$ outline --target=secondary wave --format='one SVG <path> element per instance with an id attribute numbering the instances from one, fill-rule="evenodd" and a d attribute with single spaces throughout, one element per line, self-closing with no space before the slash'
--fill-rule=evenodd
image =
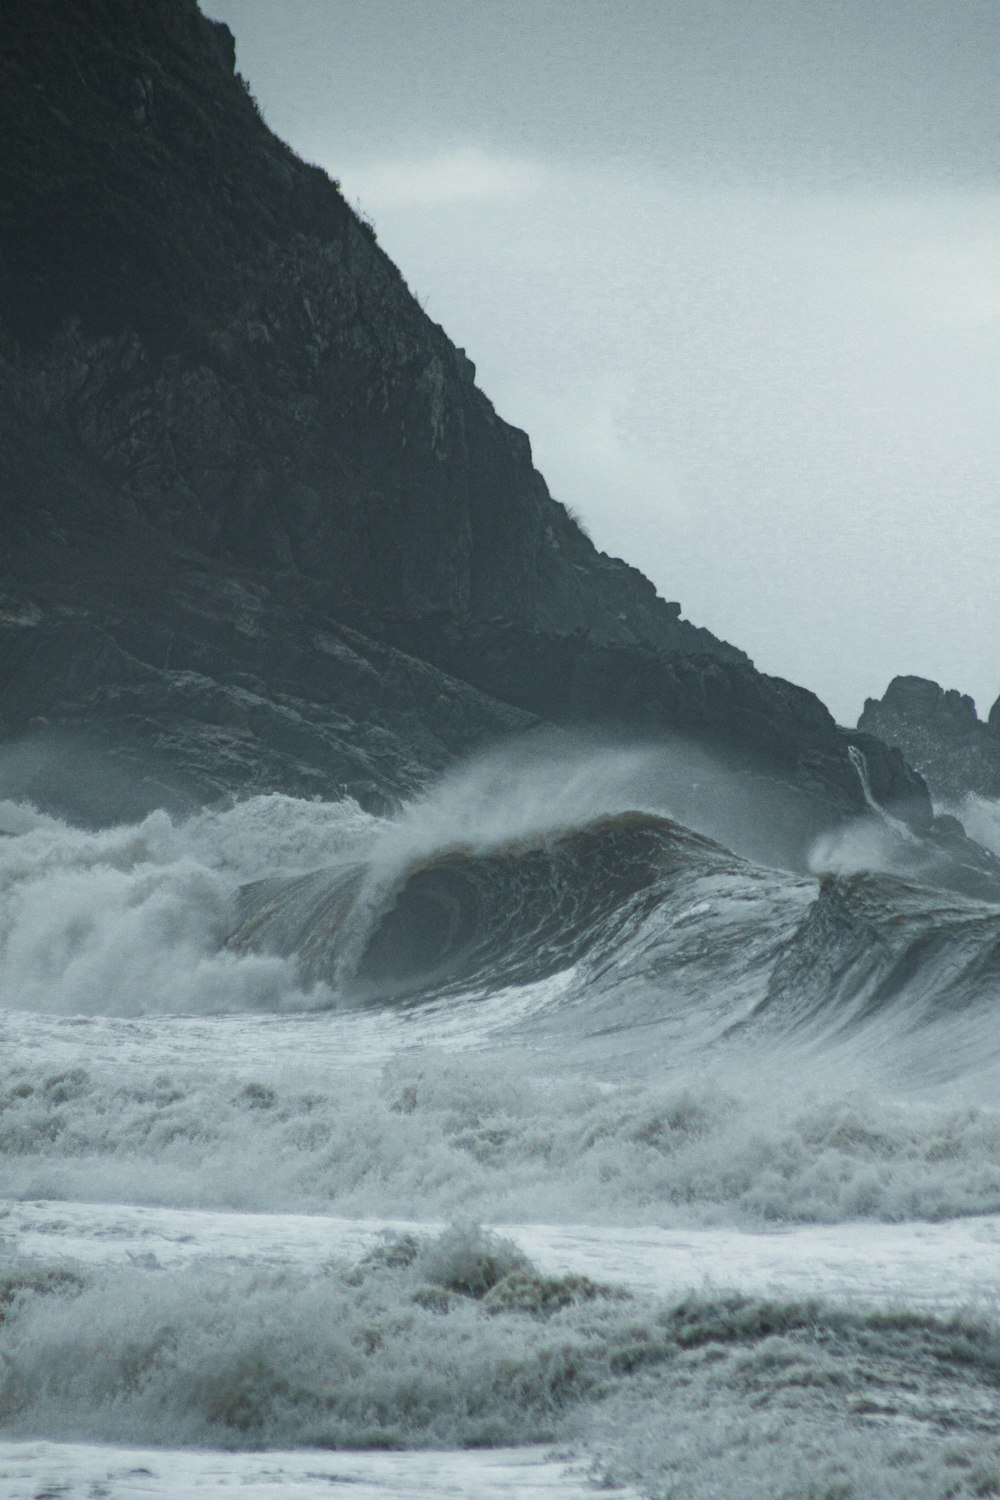
<path id="1" fill-rule="evenodd" d="M 779 1023 L 784 1034 L 804 1028 L 827 1036 L 848 1035 L 878 1024 L 890 1025 L 898 1035 L 963 1023 L 970 1031 L 979 1058 L 1000 1051 L 992 1023 L 1000 973 L 1000 912 L 994 907 L 887 876 L 868 873 L 843 877 L 823 876 L 818 896 L 772 971 L 767 995 L 757 1012 Z"/>

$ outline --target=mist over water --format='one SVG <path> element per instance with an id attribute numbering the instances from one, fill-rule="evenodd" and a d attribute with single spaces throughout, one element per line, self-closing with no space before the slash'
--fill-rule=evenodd
<path id="1" fill-rule="evenodd" d="M 0 1413 L 10 1438 L 156 1446 L 213 1448 L 574 1443 L 642 1492 L 705 1495 L 739 1472 L 738 1494 L 765 1496 L 778 1431 L 783 1492 L 870 1494 L 869 1472 L 886 1476 L 879 1494 L 966 1495 L 997 1460 L 974 1413 L 993 1409 L 995 1332 L 987 1306 L 949 1330 L 951 1272 L 925 1273 L 920 1315 L 880 1324 L 811 1272 L 817 1304 L 805 1312 L 775 1271 L 769 1306 L 702 1285 L 684 1304 L 615 1285 L 633 1236 L 664 1234 L 713 1247 L 738 1293 L 743 1237 L 782 1230 L 790 1268 L 803 1233 L 917 1235 L 922 1222 L 975 1238 L 1000 1220 L 999 1052 L 993 1019 L 1000 918 L 991 908 L 915 885 L 893 872 L 893 830 L 870 821 L 814 852 L 815 877 L 745 858 L 746 787 L 685 748 L 533 740 L 457 767 L 394 817 L 279 796 L 97 829 L 79 827 L 18 801 L 0 802 L 0 1140 L 8 1205 L 0 1224 Z M 573 1226 L 589 1226 L 589 1282 L 558 1247 Z M 384 1223 L 410 1224 L 381 1250 L 345 1249 Z M 962 813 L 981 837 L 998 827 L 995 807 L 979 802 Z M 875 1383 L 891 1417 L 866 1418 L 854 1398 Z M 955 1421 L 954 1463 L 936 1435 L 945 1406 Z M 553 1270 L 538 1272 L 517 1236 L 547 1248 Z M 754 829 L 766 824 L 773 788 L 762 788 Z M 684 794 L 696 771 L 712 795 Z M 497 1241 L 473 1225 L 508 1225 Z"/>

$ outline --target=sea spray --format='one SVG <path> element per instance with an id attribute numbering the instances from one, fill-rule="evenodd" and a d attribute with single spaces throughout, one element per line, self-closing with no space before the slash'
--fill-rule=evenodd
<path id="1" fill-rule="evenodd" d="M 646 1492 L 908 1496 L 928 1500 L 986 1494 L 995 1483 L 996 1331 L 987 1308 L 935 1321 L 924 1308 L 831 1307 L 820 1294 L 823 1234 L 877 1245 L 899 1225 L 898 1286 L 909 1287 L 905 1246 L 933 1243 L 922 1218 L 990 1256 L 992 1221 L 950 1219 L 1000 1212 L 1000 1129 L 993 965 L 995 913 L 884 875 L 811 878 L 756 866 L 666 821 L 675 809 L 626 774 L 614 794 L 542 793 L 518 832 L 509 776 L 494 813 L 432 814 L 391 853 L 407 818 L 374 819 L 356 808 L 265 797 L 182 821 L 161 816 L 94 834 L 14 809 L 0 847 L 3 905 L 0 1133 L 7 1193 L 2 1383 L 7 1432 L 150 1444 L 441 1444 L 551 1440 L 586 1445 L 608 1481 L 634 1478 Z M 506 851 L 549 851 L 596 828 L 627 827 L 635 811 L 663 842 L 668 864 L 625 921 L 603 927 L 569 965 L 530 983 L 429 989 L 387 1006 L 305 980 L 294 955 L 226 951 L 243 887 L 391 868 L 404 891 L 414 869 L 470 867 L 478 881 Z M 613 1296 L 614 1275 L 569 1271 L 558 1255 L 576 1225 L 592 1225 L 605 1267 L 625 1261 L 629 1236 L 752 1232 L 778 1279 L 800 1236 L 819 1236 L 793 1269 L 807 1295 L 759 1297 L 700 1283 L 682 1302 Z M 370 1243 L 373 1220 L 419 1220 L 414 1242 L 371 1259 L 324 1244 L 324 1214 L 342 1215 Z M 426 1221 L 504 1224 L 503 1239 L 550 1245 L 544 1273 L 466 1227 L 434 1237 Z M 924 1255 L 919 1296 L 936 1305 L 955 1292 L 948 1264 Z M 565 882 L 567 910 L 581 907 L 593 862 Z M 200 1208 L 213 1230 L 167 1221 Z M 468 809 L 491 778 L 476 769 L 469 782 Z M 305 1255 L 293 1216 L 311 1215 Z M 872 962 L 854 962 L 862 937 Z"/>
<path id="2" fill-rule="evenodd" d="M 811 1298 L 752 1297 L 718 1288 L 660 1302 L 578 1277 L 545 1279 L 505 1244 L 469 1226 L 432 1239 L 390 1240 L 355 1263 L 332 1260 L 315 1270 L 280 1268 L 245 1271 L 194 1264 L 179 1272 L 144 1268 L 66 1272 L 16 1263 L 0 1269 L 3 1363 L 0 1369 L 0 1414 L 10 1435 L 32 1434 L 41 1427 L 60 1438 L 136 1444 L 210 1444 L 214 1447 L 450 1447 L 569 1439 L 585 1431 L 598 1448 L 608 1480 L 635 1478 L 707 1498 L 727 1475 L 742 1497 L 797 1493 L 790 1485 L 819 1480 L 805 1493 L 872 1494 L 932 1496 L 989 1494 L 988 1476 L 997 1473 L 997 1328 L 988 1315 L 852 1309 Z"/>

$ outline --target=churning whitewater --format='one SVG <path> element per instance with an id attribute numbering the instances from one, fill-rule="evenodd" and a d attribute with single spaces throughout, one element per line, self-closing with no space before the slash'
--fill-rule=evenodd
<path id="1" fill-rule="evenodd" d="M 957 1497 L 1000 1493 L 1000 1345 L 993 1301 L 1000 1252 L 1000 1043 L 996 1023 L 1000 910 L 916 883 L 877 813 L 815 848 L 813 877 L 768 867 L 740 837 L 739 791 L 699 821 L 671 794 L 670 750 L 536 744 L 470 761 L 391 817 L 273 794 L 195 815 L 94 830 L 72 826 L 23 803 L 0 803 L 0 1130 L 5 1192 L 0 1223 L 0 1496 L 219 1492 L 317 1494 L 342 1481 L 369 1495 L 582 1496 L 600 1484 L 651 1497 Z M 980 839 L 996 844 L 997 809 L 982 801 L 959 810 Z"/>

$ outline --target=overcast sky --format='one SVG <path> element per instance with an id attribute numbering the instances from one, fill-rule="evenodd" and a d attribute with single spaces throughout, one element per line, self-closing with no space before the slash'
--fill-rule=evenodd
<path id="1" fill-rule="evenodd" d="M 536 462 L 556 497 L 575 507 L 598 545 L 639 565 L 687 616 L 746 649 L 759 667 L 814 688 L 845 723 L 898 672 L 919 673 L 971 693 L 985 713 L 1000 686 L 1000 0 L 204 0 L 204 9 L 236 32 L 238 61 L 273 129 L 340 180 L 429 312 L 478 364 L 478 380 L 504 417 L 529 431 Z"/>

